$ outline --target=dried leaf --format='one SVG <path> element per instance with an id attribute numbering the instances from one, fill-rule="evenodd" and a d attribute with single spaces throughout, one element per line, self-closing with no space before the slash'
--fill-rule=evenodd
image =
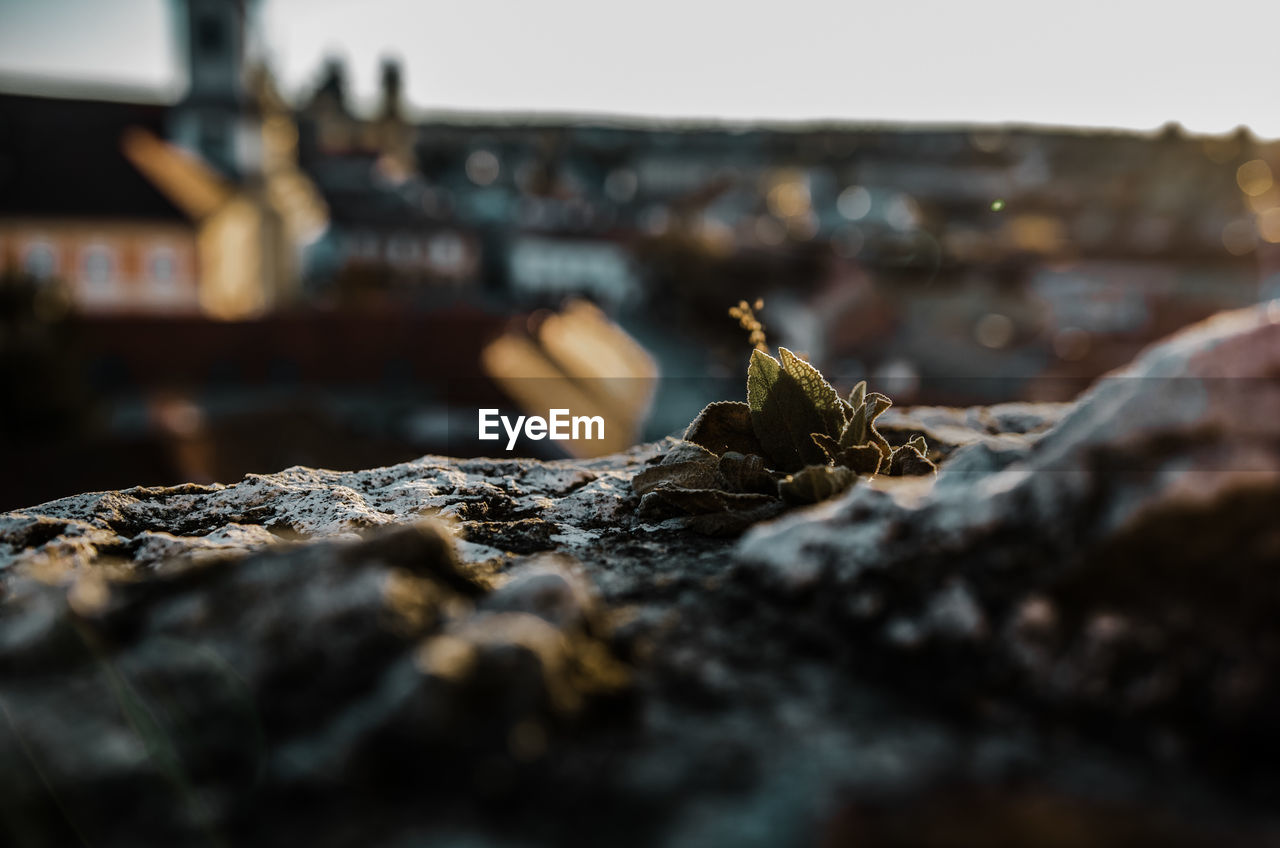
<path id="1" fill-rule="evenodd" d="M 745 455 L 737 452 L 729 451 L 720 457 L 718 465 L 720 476 L 726 481 L 729 491 L 738 492 L 750 492 L 773 494 L 776 490 L 776 481 L 774 476 L 765 468 L 763 458 L 755 454 Z"/>
<path id="2" fill-rule="evenodd" d="M 641 471 L 634 476 L 631 483 L 633 491 L 639 494 L 644 494 L 666 485 L 695 489 L 708 489 L 719 488 L 724 482 L 719 473 L 716 459 L 698 460 L 664 464 Z"/>
<path id="3" fill-rule="evenodd" d="M 732 451 L 747 455 L 753 454 L 761 455 L 763 450 L 752 426 L 751 408 L 747 403 L 725 401 L 708 404 L 688 427 L 684 435 L 685 440 L 699 445 L 717 455 Z"/>
<path id="4" fill-rule="evenodd" d="M 846 467 L 859 474 L 877 474 L 881 468 L 887 468 L 889 455 L 882 452 L 876 444 L 865 444 L 847 448 L 840 449 L 835 458 L 835 464 Z"/>
<path id="5" fill-rule="evenodd" d="M 823 451 L 827 455 L 828 462 L 835 463 L 840 453 L 841 449 L 837 440 L 826 434 L 822 433 L 812 433 L 811 438 Z"/>
<path id="6" fill-rule="evenodd" d="M 709 461 L 714 463 L 718 460 L 718 456 L 701 445 L 686 441 L 678 441 L 662 456 L 661 464 L 668 465 L 690 461 Z"/>
<path id="7" fill-rule="evenodd" d="M 714 489 L 695 489 L 670 486 L 661 486 L 649 492 L 642 499 L 641 514 L 697 514 L 711 512 L 719 512 L 753 508 L 774 499 L 769 496 L 755 493 L 731 493 Z"/>
<path id="8" fill-rule="evenodd" d="M 915 443 L 917 438 L 923 444 L 923 437 L 917 436 L 911 441 L 893 450 L 887 473 L 891 476 L 911 476 L 932 474 L 937 471 L 937 466 L 928 459 L 925 452 L 918 449 Z"/>
<path id="9" fill-rule="evenodd" d="M 776 515 L 783 507 L 782 503 L 772 495 L 749 493 L 732 493 L 707 489 L 688 489 L 669 486 L 661 486 L 643 495 L 639 511 L 641 519 L 660 520 L 675 517 L 690 517 L 690 528 L 709 535 L 728 535 L 739 532 L 757 521 Z"/>
<path id="10" fill-rule="evenodd" d="M 756 523 L 776 516 L 783 510 L 784 504 L 776 498 L 770 497 L 757 505 L 747 508 L 718 513 L 707 513 L 690 517 L 687 525 L 697 532 L 710 536 L 734 536 L 740 534 Z"/>
<path id="11" fill-rule="evenodd" d="M 813 464 L 781 481 L 778 486 L 779 495 L 789 504 L 798 505 L 817 503 L 840 494 L 854 484 L 858 478 L 855 472 L 845 467 Z"/>

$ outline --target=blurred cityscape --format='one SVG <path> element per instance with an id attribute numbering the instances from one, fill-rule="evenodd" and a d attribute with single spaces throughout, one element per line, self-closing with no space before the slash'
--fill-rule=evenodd
<path id="1" fill-rule="evenodd" d="M 1280 146 L 1240 130 L 1224 137 L 1191 136 L 1174 124 L 1155 134 L 1011 127 L 749 126 L 410 112 L 398 62 L 383 63 L 378 107 L 368 114 L 351 103 L 343 63 L 330 60 L 307 91 L 281 92 L 254 44 L 241 3 L 189 0 L 172 4 L 190 85 L 181 100 L 167 104 L 119 90 L 72 90 L 35 79 L 0 78 L 0 368 L 6 390 L 0 436 L 0 510 L 85 490 L 186 481 L 229 481 L 294 464 L 364 468 L 427 453 L 476 454 L 475 408 L 518 402 L 484 353 L 500 337 L 533 338 L 564 302 L 591 301 L 624 332 L 600 337 L 633 340 L 650 356 L 660 382 L 634 438 L 653 438 L 682 428 L 705 402 L 741 397 L 747 342 L 725 310 L 739 300 L 762 298 L 769 342 L 802 351 L 844 389 L 863 377 L 901 402 L 957 404 L 1067 399 L 1151 340 L 1220 309 L 1280 295 Z M 591 375 L 646 380 L 646 364 L 631 373 Z"/>

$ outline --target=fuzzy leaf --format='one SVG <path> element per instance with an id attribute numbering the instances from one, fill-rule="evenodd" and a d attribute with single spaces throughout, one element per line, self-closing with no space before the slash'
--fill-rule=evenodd
<path id="1" fill-rule="evenodd" d="M 688 441 L 677 441 L 668 451 L 662 455 L 661 464 L 670 465 L 681 462 L 696 461 L 707 461 L 716 462 L 718 458 L 716 454 L 702 446 Z"/>
<path id="2" fill-rule="evenodd" d="M 779 482 L 778 489 L 779 495 L 789 504 L 797 505 L 817 503 L 835 496 L 849 488 L 858 479 L 856 474 L 848 468 L 824 465 L 816 465 L 807 467 Z"/>
<path id="3" fill-rule="evenodd" d="M 866 444 L 869 425 L 867 418 L 867 407 L 864 403 L 855 406 L 853 412 L 839 436 L 838 443 L 840 447 L 847 448 Z"/>
<path id="4" fill-rule="evenodd" d="M 783 370 L 800 384 L 824 424 L 821 431 L 834 436 L 840 432 L 844 425 L 846 418 L 838 394 L 817 369 L 807 362 L 797 357 L 787 348 L 778 348 Z"/>
<path id="5" fill-rule="evenodd" d="M 714 489 L 699 489 L 670 486 L 661 486 L 645 494 L 641 504 L 641 514 L 648 517 L 728 511 L 752 508 L 774 500 L 772 496 L 754 493 L 731 493 Z"/>
<path id="6" fill-rule="evenodd" d="M 760 351 L 753 351 L 749 365 L 747 393 L 753 428 L 763 450 L 763 454 L 770 467 L 783 471 L 796 471 L 808 464 L 820 464 L 826 461 L 823 451 L 809 437 L 815 432 L 826 432 L 827 419 L 815 404 L 805 387 L 774 358 Z M 816 391 L 821 392 L 821 387 L 811 386 Z"/>
<path id="7" fill-rule="evenodd" d="M 859 474 L 876 474 L 883 467 L 887 468 L 888 454 L 883 453 L 878 446 L 871 444 L 863 444 L 840 450 L 835 459 L 835 464 L 846 467 Z"/>
<path id="8" fill-rule="evenodd" d="M 748 403 L 725 401 L 708 404 L 687 428 L 683 438 L 687 441 L 697 444 L 718 455 L 731 451 L 747 455 L 754 454 L 759 455 L 764 453 L 752 427 L 751 409 Z"/>
<path id="9" fill-rule="evenodd" d="M 826 455 L 829 462 L 835 463 L 841 449 L 837 440 L 826 434 L 822 433 L 812 433 L 811 438 L 823 451 Z"/>
<path id="10" fill-rule="evenodd" d="M 892 400 L 884 394 L 876 392 L 870 392 L 866 398 L 866 402 L 870 410 L 868 414 L 868 420 L 873 423 L 880 415 L 892 406 Z"/>
<path id="11" fill-rule="evenodd" d="M 659 465 L 637 473 L 631 480 L 632 490 L 643 495 L 660 487 L 669 485 L 693 489 L 704 489 L 719 488 L 723 483 L 718 470 L 716 459 L 713 457 L 707 460 L 694 460 Z"/>
<path id="12" fill-rule="evenodd" d="M 839 442 L 843 449 L 869 443 L 878 446 L 885 457 L 890 455 L 891 449 L 888 443 L 874 427 L 875 419 L 892 406 L 892 401 L 885 395 L 875 392 L 867 394 L 859 390 L 865 385 L 860 383 L 851 397 L 860 394 L 865 394 L 864 401 L 855 407 L 853 413 L 841 434 Z"/>
<path id="13" fill-rule="evenodd" d="M 847 402 L 852 408 L 856 409 L 864 403 L 867 392 L 867 382 L 864 380 L 856 384 L 850 392 Z"/>
<path id="14" fill-rule="evenodd" d="M 931 474 L 936 472 L 937 468 L 914 443 L 915 439 L 893 450 L 887 473 L 891 476 L 910 476 Z"/>
<path id="15" fill-rule="evenodd" d="M 736 536 L 758 522 L 774 517 L 782 511 L 785 505 L 776 498 L 770 496 L 768 499 L 748 508 L 715 513 L 707 513 L 691 516 L 688 520 L 689 528 L 704 535 L 716 537 Z"/>
<path id="16" fill-rule="evenodd" d="M 885 395 L 878 393 L 870 393 L 867 398 L 868 412 L 868 435 L 869 441 L 877 446 L 886 457 L 891 454 L 891 446 L 878 431 L 875 426 L 875 420 L 884 412 L 892 406 L 892 401 Z"/>
<path id="17" fill-rule="evenodd" d="M 774 476 L 765 468 L 763 458 L 755 454 L 744 455 L 740 453 L 728 451 L 719 458 L 718 470 L 721 477 L 726 483 L 730 492 L 773 494 L 776 490 L 776 482 Z"/>
<path id="18" fill-rule="evenodd" d="M 781 511 L 783 505 L 774 495 L 758 494 L 737 494 L 708 489 L 689 489 L 670 486 L 662 486 L 645 494 L 641 501 L 639 512 L 641 518 L 647 520 L 661 520 L 674 517 L 687 517 L 690 528 L 708 535 L 732 535 L 740 532 L 755 522 L 771 517 Z"/>

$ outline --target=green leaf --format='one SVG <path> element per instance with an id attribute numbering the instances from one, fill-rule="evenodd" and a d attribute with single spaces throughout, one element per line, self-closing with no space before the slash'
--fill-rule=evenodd
<path id="1" fill-rule="evenodd" d="M 853 412 L 839 436 L 838 443 L 840 447 L 847 448 L 861 445 L 866 443 L 869 426 L 867 419 L 867 407 L 864 403 L 855 406 Z"/>
<path id="2" fill-rule="evenodd" d="M 867 403 L 869 410 L 867 414 L 868 426 L 868 438 L 870 442 L 880 448 L 882 453 L 887 456 L 892 452 L 889 444 L 878 431 L 875 426 L 875 420 L 892 406 L 892 400 L 885 395 L 873 392 L 868 394 Z"/>
<path id="3" fill-rule="evenodd" d="M 839 410 L 838 402 L 827 408 L 821 387 L 809 380 L 804 384 L 772 357 L 760 351 L 753 351 L 748 372 L 747 394 L 753 429 L 763 450 L 763 455 L 771 467 L 783 471 L 795 471 L 807 465 L 825 463 L 825 454 L 812 440 L 811 433 L 828 431 L 827 426 L 832 408 Z M 821 411 L 811 395 L 811 391 L 818 395 L 824 406 Z M 792 368 L 799 374 L 803 370 Z M 792 356 L 786 350 L 784 356 Z"/>
<path id="4" fill-rule="evenodd" d="M 773 391 L 782 373 L 781 364 L 767 353 L 757 350 L 753 350 L 749 360 L 747 390 L 747 403 L 753 415 L 763 408 L 764 402 Z"/>
<path id="5" fill-rule="evenodd" d="M 892 400 L 887 396 L 881 393 L 875 392 L 870 392 L 866 398 L 866 403 L 870 409 L 868 416 L 869 421 L 874 422 L 881 414 L 889 409 L 892 405 Z"/>
<path id="6" fill-rule="evenodd" d="M 880 448 L 882 453 L 886 458 L 890 455 L 891 449 L 888 443 L 875 428 L 874 421 L 885 411 L 892 406 L 892 401 L 885 395 L 878 393 L 865 393 L 864 384 L 860 383 L 851 398 L 858 394 L 864 395 L 863 402 L 856 406 L 853 413 L 840 436 L 839 443 L 843 449 L 870 443 Z"/>
<path id="7" fill-rule="evenodd" d="M 747 455 L 764 453 L 753 429 L 751 409 L 748 403 L 725 401 L 708 404 L 688 427 L 683 437 L 686 441 L 695 443 L 718 455 L 731 451 Z"/>
<path id="8" fill-rule="evenodd" d="M 806 394 L 824 424 L 821 431 L 834 436 L 839 434 L 846 420 L 844 409 L 840 402 L 838 394 L 817 369 L 807 362 L 797 357 L 787 348 L 778 348 L 783 370 L 797 382 Z"/>
<path id="9" fill-rule="evenodd" d="M 864 380 L 856 384 L 850 392 L 847 403 L 848 402 L 852 408 L 856 409 L 864 403 L 867 391 L 867 382 Z"/>

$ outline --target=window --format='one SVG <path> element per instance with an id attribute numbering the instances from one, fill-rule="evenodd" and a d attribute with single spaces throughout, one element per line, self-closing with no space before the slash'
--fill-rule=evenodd
<path id="1" fill-rule="evenodd" d="M 398 235 L 388 239 L 386 250 L 388 262 L 392 264 L 407 264 L 417 259 L 419 247 L 417 241 L 408 236 Z"/>
<path id="2" fill-rule="evenodd" d="M 166 246 L 157 246 L 150 251 L 147 262 L 147 273 L 154 289 L 162 291 L 173 290 L 176 274 L 176 260 L 173 248 Z"/>
<path id="3" fill-rule="evenodd" d="M 56 254 L 52 245 L 46 242 L 34 242 L 27 247 L 24 258 L 24 268 L 27 273 L 38 279 L 49 279 L 56 273 Z"/>
<path id="4" fill-rule="evenodd" d="M 205 116 L 199 126 L 199 146 L 201 151 L 217 163 L 221 163 L 230 159 L 232 154 L 232 136 L 223 120 L 219 117 Z"/>
<path id="5" fill-rule="evenodd" d="M 112 280 L 115 268 L 115 260 L 114 253 L 110 247 L 100 244 L 89 245 L 84 249 L 82 262 L 83 270 L 83 275 L 87 283 L 96 288 L 108 285 Z"/>
<path id="6" fill-rule="evenodd" d="M 431 241 L 428 248 L 429 260 L 431 264 L 441 271 L 447 272 L 458 271 L 465 260 L 465 248 L 461 238 L 454 232 L 442 232 L 434 237 Z"/>

